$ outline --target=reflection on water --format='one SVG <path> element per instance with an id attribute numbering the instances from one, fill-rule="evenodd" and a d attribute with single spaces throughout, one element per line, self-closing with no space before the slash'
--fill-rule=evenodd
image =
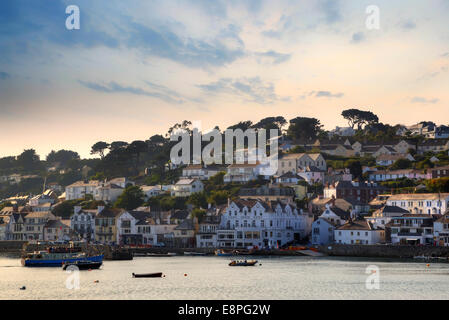
<path id="1" fill-rule="evenodd" d="M 105 261 L 101 270 L 80 271 L 80 288 L 76 290 L 66 289 L 66 280 L 71 275 L 58 268 L 27 268 L 20 266 L 20 259 L 2 256 L 0 260 L 0 299 L 236 299 L 431 299 L 449 299 L 449 264 L 430 264 L 429 268 L 425 263 L 377 260 L 294 257 L 258 257 L 262 266 L 250 267 L 228 267 L 229 258 L 221 257 L 159 257 L 136 258 L 132 261 Z M 365 283 L 368 276 L 365 272 L 368 265 L 379 266 L 380 290 L 367 290 Z M 164 272 L 166 278 L 131 278 L 133 273 Z M 27 290 L 18 290 L 25 285 Z"/>

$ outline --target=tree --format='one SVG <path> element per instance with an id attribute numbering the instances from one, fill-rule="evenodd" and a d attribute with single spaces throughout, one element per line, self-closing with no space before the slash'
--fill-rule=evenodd
<path id="1" fill-rule="evenodd" d="M 60 163 L 63 167 L 67 165 L 71 160 L 80 160 L 80 157 L 78 153 L 73 151 L 67 150 L 60 150 L 56 152 L 53 150 L 46 156 L 46 161 L 52 163 Z"/>
<path id="2" fill-rule="evenodd" d="M 393 163 L 390 169 L 392 170 L 396 170 L 407 169 L 412 168 L 413 165 L 412 161 L 411 161 L 407 159 L 399 159 Z"/>
<path id="3" fill-rule="evenodd" d="M 230 193 L 228 191 L 224 190 L 212 190 L 208 198 L 208 203 L 214 204 L 215 205 L 219 205 L 226 204 L 229 197 L 230 197 Z"/>
<path id="4" fill-rule="evenodd" d="M 22 152 L 17 158 L 17 164 L 27 171 L 32 170 L 34 170 L 38 168 L 40 162 L 40 158 L 39 157 L 34 149 L 27 149 Z"/>
<path id="5" fill-rule="evenodd" d="M 188 204 L 191 204 L 197 208 L 207 208 L 208 203 L 207 202 L 207 198 L 205 192 L 197 192 L 190 195 L 190 196 L 187 201 Z"/>
<path id="6" fill-rule="evenodd" d="M 322 127 L 323 127 L 318 119 L 314 118 L 298 117 L 290 120 L 290 125 L 287 132 L 289 136 L 295 139 L 301 140 L 302 139 L 312 139 L 316 138 Z"/>
<path id="7" fill-rule="evenodd" d="M 362 177 L 363 173 L 362 165 L 361 165 L 360 161 L 352 159 L 345 162 L 345 167 L 348 168 L 349 168 L 350 172 L 353 176 L 354 178 L 358 178 L 360 179 Z"/>
<path id="8" fill-rule="evenodd" d="M 343 110 L 342 115 L 348 122 L 351 128 L 353 128 L 354 129 L 357 125 L 357 129 L 360 130 L 362 129 L 363 125 L 372 124 L 377 123 L 379 120 L 377 116 L 373 113 L 369 111 L 365 111 L 356 109 Z"/>
<path id="9" fill-rule="evenodd" d="M 144 194 L 142 190 L 139 186 L 131 186 L 133 185 L 126 187 L 123 192 L 118 198 L 114 205 L 117 208 L 122 208 L 128 210 L 133 210 L 140 206 L 144 203 Z"/>
<path id="10" fill-rule="evenodd" d="M 252 126 L 252 128 L 259 129 L 267 129 L 265 130 L 276 129 L 280 131 L 281 131 L 282 127 L 287 124 L 287 122 L 284 117 L 280 116 L 276 116 L 278 117 L 268 117 L 261 120 L 259 122 Z"/>
<path id="11" fill-rule="evenodd" d="M 445 177 L 441 178 L 433 179 L 426 181 L 426 186 L 429 191 L 429 192 L 436 193 L 445 193 L 449 192 L 449 177 Z"/>
<path id="12" fill-rule="evenodd" d="M 252 121 L 251 121 L 247 120 L 249 121 L 238 122 L 240 123 L 231 126 L 226 129 L 232 130 L 241 129 L 242 131 L 246 131 L 248 129 L 253 125 Z"/>
<path id="13" fill-rule="evenodd" d="M 124 148 L 128 146 L 128 143 L 123 141 L 114 141 L 116 142 L 112 142 L 109 147 L 111 151 L 118 150 L 116 149 Z"/>
<path id="14" fill-rule="evenodd" d="M 101 159 L 104 159 L 104 151 L 109 148 L 109 144 L 105 142 L 101 141 L 94 144 L 91 149 L 91 154 L 99 154 Z"/>
<path id="15" fill-rule="evenodd" d="M 224 181 L 224 175 L 227 173 L 223 171 L 221 172 L 219 172 L 213 176 L 209 178 L 208 182 L 214 186 L 223 185 Z"/>

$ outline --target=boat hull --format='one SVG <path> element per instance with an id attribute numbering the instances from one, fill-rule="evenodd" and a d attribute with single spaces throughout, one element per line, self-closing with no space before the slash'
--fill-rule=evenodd
<path id="1" fill-rule="evenodd" d="M 162 277 L 163 273 L 158 273 L 142 274 L 134 274 L 133 272 L 132 276 L 135 278 L 158 278 Z"/>
<path id="2" fill-rule="evenodd" d="M 96 255 L 98 256 L 84 257 L 78 258 L 56 259 L 52 260 L 40 259 L 22 259 L 22 265 L 26 267 L 60 267 L 64 264 L 72 264 L 76 263 L 80 261 L 97 262 L 101 262 L 103 261 L 104 255 Z"/>

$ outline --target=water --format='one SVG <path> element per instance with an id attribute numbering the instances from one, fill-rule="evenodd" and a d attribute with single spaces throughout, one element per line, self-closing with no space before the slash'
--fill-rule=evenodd
<path id="1" fill-rule="evenodd" d="M 426 263 L 338 258 L 278 257 L 258 257 L 262 266 L 250 267 L 228 267 L 229 258 L 221 257 L 148 257 L 136 258 L 132 261 L 105 261 L 101 270 L 80 271 L 80 289 L 74 290 L 66 289 L 66 279 L 71 276 L 60 268 L 26 268 L 21 266 L 18 258 L 0 256 L 0 299 L 178 299 L 247 299 L 251 300 L 262 299 L 449 299 L 449 264 L 432 263 L 428 268 Z M 368 265 L 379 266 L 380 290 L 367 290 L 365 282 L 368 276 L 365 272 Z M 166 278 L 148 279 L 136 279 L 131 277 L 132 273 L 164 272 Z M 19 290 L 22 286 L 26 286 L 26 290 Z"/>

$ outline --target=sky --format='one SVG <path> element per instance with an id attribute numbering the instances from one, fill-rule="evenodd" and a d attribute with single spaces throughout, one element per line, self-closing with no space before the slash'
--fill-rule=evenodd
<path id="1" fill-rule="evenodd" d="M 145 140 L 155 134 L 165 134 L 173 124 L 186 120 L 201 123 L 201 129 L 210 129 L 217 125 L 222 129 L 244 120 L 257 121 L 268 116 L 283 116 L 288 120 L 300 116 L 318 118 L 327 130 L 348 124 L 341 116 L 342 109 L 354 108 L 370 110 L 379 116 L 382 123 L 409 125 L 425 120 L 449 125 L 449 0 L 275 0 L 128 0 L 1 0 L 0 8 L 0 156 L 16 155 L 29 148 L 35 148 L 43 159 L 51 150 L 68 149 L 76 151 L 83 157 L 90 157 L 90 147 L 96 142 Z M 80 9 L 80 30 L 66 29 L 66 8 L 74 4 Z M 379 8 L 379 28 L 367 28 L 367 19 L 372 18 L 366 7 L 374 5 Z"/>

